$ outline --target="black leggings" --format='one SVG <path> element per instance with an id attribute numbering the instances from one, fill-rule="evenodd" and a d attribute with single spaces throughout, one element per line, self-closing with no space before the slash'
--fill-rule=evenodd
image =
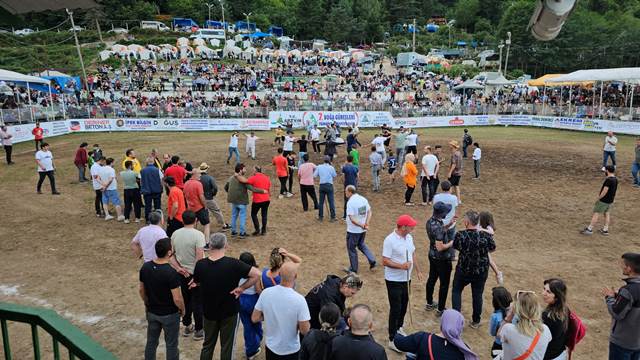
<path id="1" fill-rule="evenodd" d="M 278 178 L 280 182 L 280 195 L 286 195 L 287 191 L 287 182 L 288 176 L 281 177 L 279 176 Z"/>
<path id="2" fill-rule="evenodd" d="M 95 210 L 97 215 L 101 215 L 103 214 L 102 199 L 102 191 L 100 190 L 94 190 L 95 192 L 95 198 L 94 202 Z"/>
<path id="3" fill-rule="evenodd" d="M 407 188 L 405 194 L 405 203 L 409 203 L 411 202 L 411 198 L 415 189 L 415 187 L 411 187 L 408 185 L 405 187 Z"/>

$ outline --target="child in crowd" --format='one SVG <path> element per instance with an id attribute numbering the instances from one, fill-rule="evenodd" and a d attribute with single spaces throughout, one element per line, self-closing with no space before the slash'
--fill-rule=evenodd
<path id="1" fill-rule="evenodd" d="M 490 212 L 483 211 L 479 213 L 479 217 L 478 230 L 486 232 L 494 236 L 495 230 L 495 226 L 493 217 Z M 497 283 L 502 286 L 504 282 L 504 277 L 502 272 L 500 271 L 491 254 L 489 254 L 490 267 L 494 271 L 496 278 Z"/>
<path id="2" fill-rule="evenodd" d="M 388 171 L 391 177 L 392 182 L 396 181 L 395 180 L 395 174 L 394 174 L 397 167 L 397 160 L 393 151 L 389 151 L 389 154 L 387 159 Z"/>
<path id="3" fill-rule="evenodd" d="M 489 334 L 495 338 L 491 350 L 491 355 L 490 359 L 493 359 L 502 354 L 502 343 L 497 333 L 502 321 L 506 318 L 509 307 L 512 301 L 512 297 L 508 290 L 501 286 L 492 288 L 492 303 L 494 308 L 494 312 L 491 316 L 489 326 Z"/>

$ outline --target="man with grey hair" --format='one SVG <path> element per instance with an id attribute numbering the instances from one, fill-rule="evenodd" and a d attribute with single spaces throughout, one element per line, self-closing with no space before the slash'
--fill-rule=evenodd
<path id="1" fill-rule="evenodd" d="M 348 185 L 345 189 L 345 196 L 348 200 L 346 206 L 346 223 L 347 227 L 346 242 L 348 255 L 351 266 L 344 271 L 358 273 L 358 255 L 356 249 L 360 250 L 367 258 L 370 268 L 373 269 L 376 265 L 375 257 L 365 243 L 365 239 L 366 233 L 369 227 L 369 223 L 372 215 L 372 211 L 367 199 L 356 193 L 356 187 L 352 185 Z"/>
<path id="2" fill-rule="evenodd" d="M 362 360 L 366 359 L 383 360 L 387 359 L 386 353 L 384 349 L 380 344 L 376 343 L 371 333 L 373 330 L 373 317 L 371 309 L 367 305 L 361 304 L 357 304 L 351 310 L 348 321 L 350 330 L 332 340 L 330 358 L 338 360 L 347 359 Z"/>
<path id="3" fill-rule="evenodd" d="M 138 258 L 143 258 L 145 262 L 151 261 L 157 258 L 155 250 L 155 245 L 158 240 L 168 237 L 165 231 L 162 227 L 163 223 L 163 215 L 161 210 L 155 210 L 149 214 L 148 221 L 148 225 L 140 228 L 131 243 L 131 248 L 135 257 Z"/>
<path id="4" fill-rule="evenodd" d="M 146 162 L 146 166 L 140 172 L 140 193 L 142 194 L 144 201 L 144 209 L 146 222 L 149 222 L 149 214 L 151 213 L 153 205 L 153 210 L 157 210 L 161 209 L 161 200 L 163 187 L 162 184 L 162 171 L 155 166 L 154 158 L 150 157 L 147 157 Z"/>
<path id="5" fill-rule="evenodd" d="M 210 238 L 210 247 L 209 256 L 197 262 L 195 266 L 191 287 L 200 286 L 201 290 L 204 318 L 203 323 L 205 337 L 200 357 L 201 360 L 212 360 L 218 336 L 220 336 L 221 347 L 220 360 L 230 360 L 233 356 L 237 328 L 239 307 L 239 296 L 247 289 L 253 286 L 258 282 L 261 272 L 256 268 L 252 267 L 237 259 L 225 256 L 227 245 L 226 235 L 222 233 L 213 233 Z M 249 279 L 241 285 L 238 285 L 241 279 Z"/>

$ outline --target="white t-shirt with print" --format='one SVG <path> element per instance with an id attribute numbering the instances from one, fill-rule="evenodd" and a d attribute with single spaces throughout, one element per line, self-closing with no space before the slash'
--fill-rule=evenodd
<path id="1" fill-rule="evenodd" d="M 291 135 L 286 135 L 284 141 L 283 146 L 283 150 L 286 151 L 293 151 L 293 147 L 294 137 L 290 136 Z"/>
<path id="2" fill-rule="evenodd" d="M 394 231 L 386 237 L 383 244 L 383 251 L 382 256 L 388 258 L 393 262 L 401 264 L 407 262 L 414 262 L 412 257 L 415 250 L 412 235 L 410 234 L 403 238 Z M 399 282 L 405 282 L 410 279 L 413 266 L 409 269 L 407 275 L 407 270 L 396 269 L 384 266 L 384 270 L 385 280 Z"/>
<path id="3" fill-rule="evenodd" d="M 346 211 L 347 215 L 346 220 L 347 228 L 347 232 L 357 234 L 365 232 L 366 230 L 359 226 L 353 224 L 350 217 L 352 215 L 358 224 L 364 224 L 371 209 L 367 199 L 362 196 L 358 194 L 353 194 L 349 199 L 347 203 L 347 209 Z"/>
<path id="4" fill-rule="evenodd" d="M 38 166 L 38 172 L 54 171 L 53 162 L 53 156 L 51 152 L 49 151 L 40 150 L 36 153 L 35 158 L 41 163 L 39 164 L 43 167 Z M 44 169 L 41 168 L 44 167 Z"/>

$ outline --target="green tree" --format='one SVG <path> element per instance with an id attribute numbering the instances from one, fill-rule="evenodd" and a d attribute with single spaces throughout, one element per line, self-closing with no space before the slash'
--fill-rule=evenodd
<path id="1" fill-rule="evenodd" d="M 388 18 L 389 22 L 392 26 L 397 24 L 412 23 L 413 19 L 421 17 L 420 10 L 417 0 L 387 0 L 386 7 L 387 5 Z"/>
<path id="2" fill-rule="evenodd" d="M 324 8 L 324 0 L 301 0 L 299 3 L 298 9 L 296 16 L 298 19 L 298 37 L 301 39 L 310 39 L 322 37 L 326 14 Z"/>
<path id="3" fill-rule="evenodd" d="M 383 5 L 380 0 L 355 0 L 353 7 L 353 12 L 355 19 L 353 27 L 353 33 L 352 40 L 355 42 L 374 42 L 382 39 L 387 24 L 383 22 L 384 16 L 384 12 Z"/>
<path id="4" fill-rule="evenodd" d="M 480 8 L 480 4 L 479 0 L 459 0 L 456 4 L 453 13 L 455 19 L 457 23 L 457 26 L 468 30 L 473 27 L 476 21 L 476 17 L 478 12 Z"/>
<path id="5" fill-rule="evenodd" d="M 331 42 L 340 43 L 348 41 L 352 35 L 353 25 L 353 4 L 352 0 L 339 0 L 339 2 L 334 5 L 328 16 L 331 22 L 331 26 L 325 26 L 325 37 Z"/>

